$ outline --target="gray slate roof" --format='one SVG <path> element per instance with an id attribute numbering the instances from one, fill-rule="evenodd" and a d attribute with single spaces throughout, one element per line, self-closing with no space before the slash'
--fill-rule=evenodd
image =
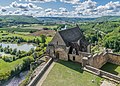
<path id="1" fill-rule="evenodd" d="M 62 30 L 57 33 L 59 33 L 66 44 L 68 47 L 69 45 L 69 43 L 76 42 L 80 39 L 82 39 L 85 38 L 79 27 L 73 27 L 75 28 L 65 29 L 67 30 Z M 84 40 L 85 40 L 86 39 L 84 39 Z"/>

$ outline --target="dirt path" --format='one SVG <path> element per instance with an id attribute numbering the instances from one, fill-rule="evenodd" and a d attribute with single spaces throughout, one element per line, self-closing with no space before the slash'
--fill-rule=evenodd
<path id="1" fill-rule="evenodd" d="M 49 73 L 53 67 L 55 63 L 54 61 L 47 70 L 40 80 L 41 81 L 37 81 L 39 82 L 35 85 L 37 86 L 41 86 L 44 81 L 47 77 Z"/>

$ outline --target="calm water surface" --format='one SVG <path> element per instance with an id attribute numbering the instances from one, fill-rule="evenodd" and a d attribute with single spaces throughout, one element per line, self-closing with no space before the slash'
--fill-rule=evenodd
<path id="1" fill-rule="evenodd" d="M 3 48 L 7 47 L 8 46 L 13 49 L 17 48 L 17 50 L 26 51 L 27 52 L 32 48 L 36 49 L 35 48 L 37 47 L 32 44 L 18 44 L 20 45 L 16 44 L 6 43 L 0 43 L 0 46 L 1 44 Z"/>

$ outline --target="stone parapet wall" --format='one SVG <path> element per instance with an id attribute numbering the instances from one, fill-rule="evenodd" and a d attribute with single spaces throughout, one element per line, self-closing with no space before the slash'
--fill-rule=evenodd
<path id="1" fill-rule="evenodd" d="M 85 65 L 87 66 L 83 69 L 85 70 L 99 76 L 110 80 L 114 81 L 118 83 L 120 83 L 120 76 L 115 75 L 104 71 L 93 67 L 91 66 Z"/>
<path id="2" fill-rule="evenodd" d="M 36 86 L 37 83 L 41 78 L 45 72 L 49 67 L 53 61 L 53 59 L 51 57 L 46 64 L 44 66 L 38 73 L 30 82 L 27 86 Z"/>
<path id="3" fill-rule="evenodd" d="M 108 62 L 115 64 L 120 65 L 120 54 L 108 53 Z"/>

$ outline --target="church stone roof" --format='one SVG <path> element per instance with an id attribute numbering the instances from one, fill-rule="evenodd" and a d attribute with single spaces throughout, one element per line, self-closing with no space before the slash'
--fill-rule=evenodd
<path id="1" fill-rule="evenodd" d="M 78 26 L 73 28 L 62 30 L 58 32 L 66 44 L 68 47 L 69 45 L 69 43 L 76 42 L 78 42 L 79 39 L 83 39 L 84 37 L 84 36 L 79 27 Z"/>

